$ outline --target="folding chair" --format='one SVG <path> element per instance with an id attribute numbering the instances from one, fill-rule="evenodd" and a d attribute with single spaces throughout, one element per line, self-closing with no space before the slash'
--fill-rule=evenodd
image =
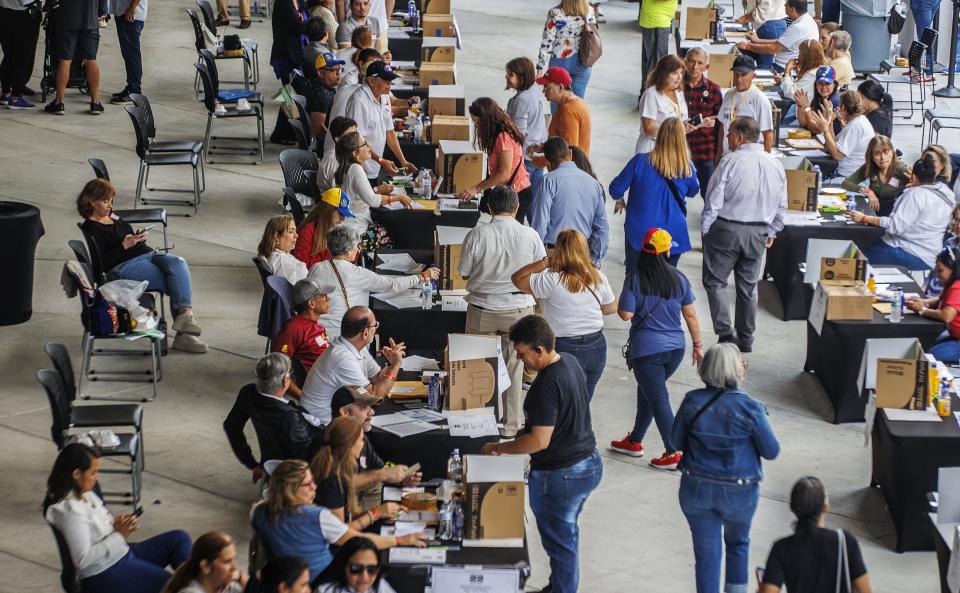
<path id="1" fill-rule="evenodd" d="M 61 576 L 60 574 L 61 586 L 65 593 L 82 593 L 81 583 L 67 543 L 61 532 L 55 526 L 49 525 L 55 537 L 61 564 Z"/>
<path id="2" fill-rule="evenodd" d="M 244 50 L 248 55 L 248 59 L 252 65 L 252 86 L 256 87 L 260 80 L 260 76 L 258 56 L 258 41 L 253 38 L 241 38 L 240 43 Z M 205 26 L 217 36 L 219 33 L 213 8 L 207 0 L 195 0 L 198 7 Z"/>
<path id="3" fill-rule="evenodd" d="M 173 247 L 169 245 L 167 234 L 168 219 L 166 210 L 162 208 L 145 208 L 143 209 L 114 209 L 113 212 L 126 221 L 132 223 L 160 223 L 162 227 L 164 249 L 168 250 Z M 91 165 L 98 179 L 110 180 L 109 172 L 104 161 L 97 158 L 89 158 L 87 162 Z M 201 168 L 201 178 L 203 181 L 203 172 Z"/>
<path id="4" fill-rule="evenodd" d="M 195 48 L 198 53 L 198 59 L 197 64 L 201 63 L 199 52 L 206 49 L 206 44 L 203 31 L 200 20 L 196 13 L 190 9 L 185 9 L 191 21 L 194 30 L 195 42 Z M 243 81 L 224 81 L 233 84 L 238 84 L 242 83 L 247 90 L 251 87 L 250 60 L 246 52 L 239 56 L 228 56 L 221 54 L 216 55 L 214 59 L 221 60 L 234 60 L 238 59 L 242 60 L 243 70 Z M 199 97 L 199 93 L 202 88 L 200 84 L 199 77 L 195 77 L 194 84 L 195 94 Z M 211 34 L 215 31 L 211 29 Z"/>
<path id="5" fill-rule="evenodd" d="M 305 217 L 304 209 L 300 200 L 292 188 L 285 187 L 282 188 L 283 194 L 283 203 L 286 210 L 292 215 L 297 226 L 300 225 Z"/>
<path id="6" fill-rule="evenodd" d="M 103 492 L 105 497 L 118 497 L 121 502 L 134 506 L 139 502 L 142 480 L 142 452 L 138 433 L 116 433 L 120 443 L 112 447 L 99 446 L 102 457 L 125 457 L 129 459 L 130 464 L 128 469 L 113 469 L 101 467 L 101 473 L 119 473 L 131 475 L 131 487 L 130 491 L 112 492 Z M 48 368 L 36 372 L 37 379 L 46 392 L 52 415 L 51 433 L 52 439 L 59 450 L 65 446 L 70 435 L 68 421 L 65 410 L 69 408 L 60 375 L 55 371 Z"/>
<path id="7" fill-rule="evenodd" d="M 900 74 L 880 74 L 874 73 L 868 74 L 867 78 L 884 85 L 887 93 L 891 84 L 897 85 L 902 84 L 908 85 L 910 99 L 906 101 L 896 99 L 893 103 L 909 103 L 909 115 L 903 119 L 912 119 L 915 112 L 915 105 L 919 105 L 922 110 L 926 100 L 928 83 L 922 81 L 925 74 L 922 69 L 921 63 L 927 46 L 915 40 L 911 45 L 908 56 L 910 77 L 905 77 Z M 914 86 L 919 86 L 919 101 L 914 100 Z M 904 111 L 907 109 L 894 107 L 894 111 Z M 930 81 L 931 93 L 935 84 Z M 934 96 L 934 108 L 937 103 Z M 921 82 L 914 82 L 915 78 Z"/>
<path id="8" fill-rule="evenodd" d="M 210 74 L 205 64 L 195 64 L 204 90 L 203 103 L 207 110 L 208 115 L 204 139 L 204 160 L 209 163 L 213 162 L 209 155 L 215 152 L 220 153 L 245 153 L 259 156 L 252 164 L 256 164 L 262 161 L 264 152 L 263 143 L 264 134 L 263 109 L 261 105 L 251 104 L 249 111 L 226 110 L 222 113 L 217 113 L 217 88 L 211 79 Z M 256 117 L 257 134 L 255 138 L 247 137 L 228 137 L 212 135 L 215 119 L 233 119 L 247 117 Z M 252 150 L 248 147 L 212 145 L 213 140 L 221 140 L 247 142 L 256 141 L 256 148 Z"/>
<path id="9" fill-rule="evenodd" d="M 288 122 L 293 130 L 295 139 L 296 139 L 298 149 L 303 150 L 310 150 L 310 144 L 305 131 L 299 119 L 288 118 Z"/>
<path id="10" fill-rule="evenodd" d="M 156 141 L 157 132 L 155 120 L 149 100 L 146 96 L 138 93 L 131 93 L 130 97 L 134 105 L 142 111 L 147 128 L 147 152 L 152 153 L 180 153 L 184 152 L 202 154 L 204 144 L 200 141 L 189 140 L 183 141 Z M 201 183 L 200 192 L 205 191 L 205 172 L 201 160 L 200 165 Z M 148 184 L 148 178 L 144 179 L 144 187 L 149 191 L 176 191 L 163 188 L 150 188 Z"/>

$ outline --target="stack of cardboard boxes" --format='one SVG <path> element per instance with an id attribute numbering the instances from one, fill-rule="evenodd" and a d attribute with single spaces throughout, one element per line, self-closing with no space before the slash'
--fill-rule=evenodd
<path id="1" fill-rule="evenodd" d="M 815 328 L 822 327 L 823 320 L 872 320 L 874 295 L 866 288 L 867 260 L 854 243 L 847 241 L 833 241 L 811 240 L 808 246 L 807 277 L 816 272 L 816 263 L 820 263 L 817 278 L 817 285 L 810 310 L 809 319 Z M 811 261 L 813 252 L 818 261 Z"/>

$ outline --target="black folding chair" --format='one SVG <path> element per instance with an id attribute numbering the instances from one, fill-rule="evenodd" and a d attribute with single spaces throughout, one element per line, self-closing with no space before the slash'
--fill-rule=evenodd
<path id="1" fill-rule="evenodd" d="M 262 106 L 252 103 L 249 111 L 225 110 L 218 113 L 217 108 L 217 88 L 213 82 L 206 64 L 196 64 L 196 68 L 204 90 L 203 101 L 208 113 L 204 139 L 204 160 L 209 163 L 213 162 L 210 158 L 211 153 L 246 153 L 250 155 L 259 155 L 252 165 L 262 161 L 264 152 L 263 143 L 264 134 L 263 111 Z M 255 138 L 247 137 L 212 136 L 214 122 L 219 119 L 233 119 L 255 117 L 256 121 L 257 134 Z M 220 144 L 213 144 L 214 140 L 246 143 L 252 141 L 256 141 L 256 148 L 252 150 L 244 146 L 224 146 Z"/>
<path id="2" fill-rule="evenodd" d="M 61 564 L 61 573 L 60 577 L 62 589 L 66 593 L 82 593 L 81 583 L 67 543 L 61 532 L 54 526 L 48 524 L 53 532 L 56 542 Z"/>
<path id="3" fill-rule="evenodd" d="M 133 104 L 141 110 L 147 130 L 147 152 L 152 153 L 189 153 L 202 154 L 203 148 L 202 141 L 189 140 L 181 141 L 157 141 L 156 121 L 149 100 L 145 95 L 131 92 L 130 97 Z M 199 192 L 205 191 L 205 172 L 201 160 L 200 167 L 201 184 Z M 144 187 L 149 191 L 172 191 L 164 188 L 149 188 L 147 176 L 144 180 Z"/>
<path id="4" fill-rule="evenodd" d="M 292 188 L 285 187 L 282 188 L 283 196 L 283 203 L 285 208 L 292 216 L 297 226 L 300 225 L 305 217 L 304 209 L 300 200 Z"/>

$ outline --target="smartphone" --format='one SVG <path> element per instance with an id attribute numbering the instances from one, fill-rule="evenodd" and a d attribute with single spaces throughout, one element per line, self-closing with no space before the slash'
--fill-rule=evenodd
<path id="1" fill-rule="evenodd" d="M 151 224 L 138 230 L 138 234 L 146 232 L 152 229 L 156 226 L 155 224 Z"/>
<path id="2" fill-rule="evenodd" d="M 703 120 L 703 118 L 701 114 L 697 114 L 689 119 L 688 121 L 691 125 L 696 126 L 698 126 L 702 124 Z"/>
<path id="3" fill-rule="evenodd" d="M 142 505 L 141 506 L 137 506 L 135 510 L 133 511 L 132 515 L 136 517 L 140 517 L 143 513 L 144 509 Z"/>
<path id="4" fill-rule="evenodd" d="M 407 472 L 404 477 L 405 478 L 409 477 L 417 472 L 421 470 L 421 464 L 418 462 L 413 465 L 409 467 L 408 466 Z"/>

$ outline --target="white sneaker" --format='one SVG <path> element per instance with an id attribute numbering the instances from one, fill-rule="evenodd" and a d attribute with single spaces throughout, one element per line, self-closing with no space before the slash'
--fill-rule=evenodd
<path id="1" fill-rule="evenodd" d="M 244 98 L 240 98 L 237 102 L 236 107 L 237 112 L 248 112 L 252 109 L 248 101 Z"/>
<path id="2" fill-rule="evenodd" d="M 179 333 L 175 338 L 172 345 L 173 349 L 190 353 L 201 354 L 205 353 L 209 350 L 207 344 L 201 341 L 197 337 L 182 333 Z"/>
<path id="3" fill-rule="evenodd" d="M 223 116 L 226 115 L 227 111 L 225 107 L 221 104 L 217 103 L 214 110 L 215 115 L 219 116 Z"/>
<path id="4" fill-rule="evenodd" d="M 173 324 L 172 329 L 180 334 L 185 334 L 195 336 L 200 336 L 202 331 L 195 316 L 192 311 L 179 314 Z"/>

